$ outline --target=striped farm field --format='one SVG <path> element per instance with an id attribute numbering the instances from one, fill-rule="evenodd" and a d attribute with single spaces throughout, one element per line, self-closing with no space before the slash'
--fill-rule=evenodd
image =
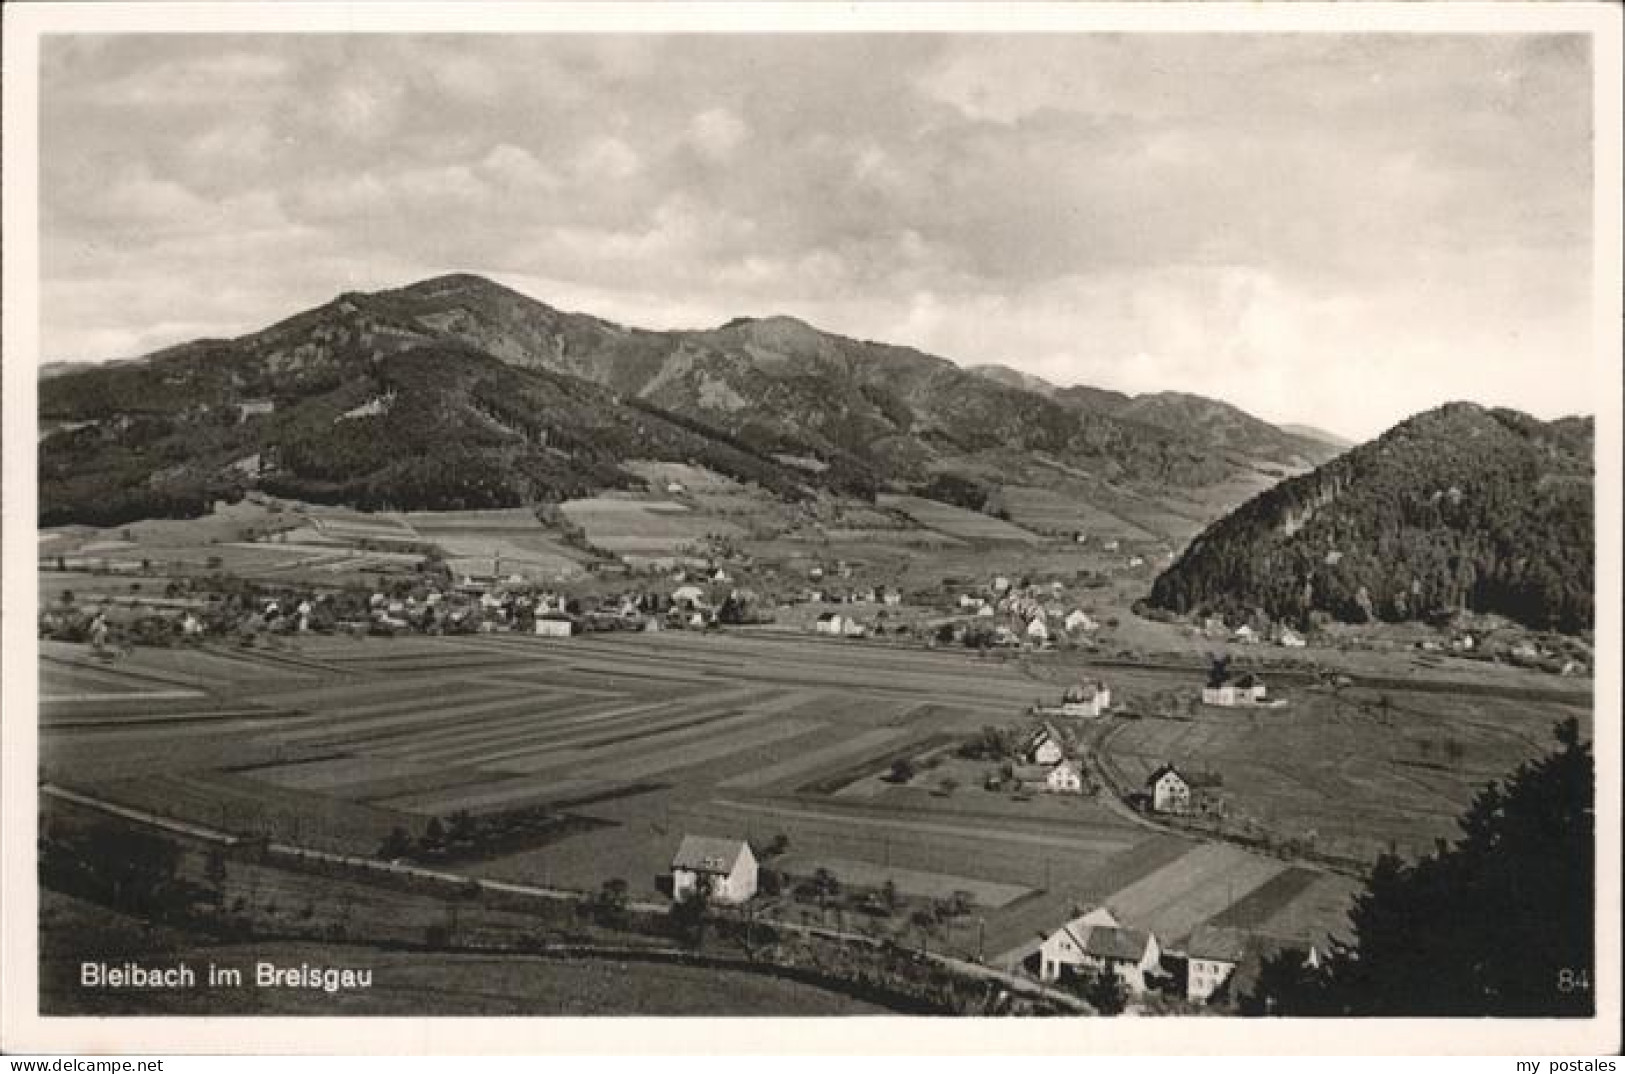
<path id="1" fill-rule="evenodd" d="M 51 704 L 42 725 L 42 763 L 54 783 L 166 815 L 327 849 L 372 855 L 396 826 L 412 833 L 464 811 L 494 819 L 516 810 L 553 813 L 559 836 L 467 864 L 474 875 L 591 890 L 620 877 L 638 899 L 655 899 L 683 834 L 746 838 L 762 851 L 783 834 L 793 870 L 833 869 L 854 890 L 894 883 L 912 901 L 968 891 L 975 896 L 991 954 L 1023 948 L 1082 904 L 1108 903 L 1125 921 L 1170 941 L 1227 912 L 1262 929 L 1308 934 L 1334 925 L 1348 891 L 1288 870 L 1284 863 L 1149 830 L 1086 798 L 1034 801 L 984 789 L 966 769 L 947 790 L 936 777 L 842 796 L 843 787 L 885 772 L 895 756 L 951 752 L 986 724 L 1016 721 L 1040 687 L 1018 666 L 952 651 L 925 651 L 749 634 L 668 632 L 545 639 L 513 635 L 397 639 L 298 638 L 275 652 L 176 651 L 107 668 L 86 658 L 84 647 L 65 647 L 41 662 L 47 682 L 85 697 Z M 1221 751 L 1227 729 L 1146 720 L 1131 729 L 1143 738 L 1106 744 L 1126 772 L 1164 751 Z M 978 930 L 959 923 L 937 938 L 947 949 L 973 955 Z M 599 511 L 639 518 L 646 508 L 619 506 Z"/>
<path id="2" fill-rule="evenodd" d="M 278 766 L 254 771 L 254 778 L 286 788 L 319 791 L 339 789 L 362 782 L 406 776 L 417 776 L 433 770 L 430 766 L 370 757 L 349 756 Z"/>
<path id="3" fill-rule="evenodd" d="M 720 785 L 725 788 L 750 789 L 762 788 L 810 774 L 826 766 L 831 766 L 872 753 L 881 752 L 895 745 L 911 733 L 905 729 L 877 728 L 751 773 L 726 780 Z"/>
<path id="4" fill-rule="evenodd" d="M 493 782 L 489 780 L 480 784 L 426 793 L 400 796 L 376 803 L 390 808 L 430 816 L 444 816 L 459 811 L 478 813 L 488 810 L 551 800 L 601 788 L 605 785 L 602 781 L 586 779 L 542 779 L 516 777 Z"/>
<path id="5" fill-rule="evenodd" d="M 668 551 L 710 536 L 741 537 L 746 533 L 738 524 L 718 517 L 699 514 L 681 504 L 669 501 L 643 501 L 609 497 L 565 501 L 561 510 L 584 530 L 589 543 L 613 552 L 649 552 Z"/>
<path id="6" fill-rule="evenodd" d="M 1183 940 L 1191 931 L 1287 869 L 1285 863 L 1258 855 L 1227 844 L 1203 844 L 1172 862 L 1105 898 L 1105 904 L 1122 920 L 1153 931 L 1170 943 Z"/>
<path id="7" fill-rule="evenodd" d="M 901 511 L 922 526 L 956 538 L 975 541 L 1007 541 L 1034 544 L 1043 540 L 1034 533 L 992 516 L 920 497 L 887 494 L 877 497 L 877 503 L 884 507 Z"/>
<path id="8" fill-rule="evenodd" d="M 1081 533 L 1093 538 L 1153 539 L 1155 535 L 1078 497 L 1066 496 L 1049 489 L 1029 486 L 1005 485 L 999 490 L 1003 503 L 1013 522 L 1037 533 L 1066 535 Z"/>
<path id="9" fill-rule="evenodd" d="M 1263 925 L 1306 891 L 1324 874 L 1305 868 L 1290 868 L 1280 873 L 1228 907 L 1212 919 L 1212 924 L 1229 927 L 1255 927 Z"/>

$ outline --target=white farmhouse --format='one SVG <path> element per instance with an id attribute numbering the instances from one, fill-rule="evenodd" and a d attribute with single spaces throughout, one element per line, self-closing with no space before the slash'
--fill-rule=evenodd
<path id="1" fill-rule="evenodd" d="M 1205 1002 L 1213 997 L 1230 979 L 1247 954 L 1247 935 L 1237 930 L 1203 924 L 1193 932 L 1187 945 L 1186 999 L 1195 1002 Z"/>
<path id="2" fill-rule="evenodd" d="M 757 892 L 758 876 L 758 862 L 745 841 L 703 836 L 685 835 L 672 861 L 672 893 L 675 900 L 682 901 L 703 888 L 713 901 L 732 904 L 743 903 Z"/>
<path id="3" fill-rule="evenodd" d="M 1054 728 L 1047 723 L 1034 731 L 1029 738 L 1024 752 L 1027 760 L 1034 765 L 1050 766 L 1060 763 L 1064 757 L 1064 748 L 1061 738 Z"/>
<path id="4" fill-rule="evenodd" d="M 1155 936 L 1150 933 L 1122 927 L 1107 908 L 1099 907 L 1071 920 L 1046 938 L 1040 946 L 1040 978 L 1046 981 L 1055 981 L 1065 974 L 1083 971 L 1108 971 L 1116 974 L 1131 994 L 1141 994 L 1147 989 L 1147 976 L 1161 973 L 1161 951 Z"/>
<path id="5" fill-rule="evenodd" d="M 1165 764 L 1151 773 L 1146 782 L 1146 787 L 1150 794 L 1152 810 L 1158 813 L 1184 813 L 1190 811 L 1191 789 L 1188 781 L 1171 765 Z"/>
<path id="6" fill-rule="evenodd" d="M 574 631 L 574 623 L 568 616 L 551 613 L 538 616 L 535 621 L 534 633 L 539 636 L 554 637 L 570 637 Z"/>
<path id="7" fill-rule="evenodd" d="M 1050 633 L 1044 616 L 1040 614 L 1035 616 L 1029 621 L 1025 632 L 1027 640 L 1036 644 L 1041 644 L 1050 641 Z"/>
<path id="8" fill-rule="evenodd" d="M 836 636 L 844 636 L 851 621 L 838 613 L 832 612 L 826 612 L 819 615 L 814 624 L 814 632 Z"/>
<path id="9" fill-rule="evenodd" d="M 1081 773 L 1072 762 L 1064 760 L 1050 770 L 1044 781 L 1045 789 L 1051 793 L 1072 794 L 1082 794 L 1082 782 Z"/>
<path id="10" fill-rule="evenodd" d="M 1218 685 L 1205 686 L 1202 691 L 1202 700 L 1204 704 L 1223 707 L 1236 707 L 1260 704 L 1266 700 L 1266 688 L 1261 678 L 1249 673 L 1234 680 L 1226 681 Z"/>

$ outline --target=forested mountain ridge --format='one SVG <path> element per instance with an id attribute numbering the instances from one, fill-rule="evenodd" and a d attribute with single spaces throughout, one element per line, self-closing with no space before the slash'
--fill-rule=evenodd
<path id="1" fill-rule="evenodd" d="M 1133 395 L 1082 385 L 1059 387 L 1040 378 L 1002 366 L 975 366 L 971 372 L 1002 385 L 1030 390 L 1073 410 L 1192 435 L 1214 450 L 1285 464 L 1306 467 L 1327 461 L 1349 445 L 1323 433 L 1312 435 L 1297 428 L 1272 425 L 1228 403 L 1186 392 L 1166 391 Z"/>
<path id="2" fill-rule="evenodd" d="M 463 507 L 518 504 L 637 483 L 620 464 L 635 458 L 693 461 L 793 497 L 824 491 L 870 498 L 879 488 L 918 488 L 942 472 L 985 470 L 988 453 L 1036 452 L 1109 481 L 1149 488 L 1202 488 L 1250 472 L 1255 480 L 1295 461 L 1233 453 L 1193 432 L 1099 411 L 1028 389 L 999 383 L 918 350 L 837 336 L 788 317 L 740 318 L 709 330 L 657 332 L 628 328 L 584 314 L 563 312 L 481 277 L 459 274 L 374 293 L 349 293 L 238 339 L 193 341 L 137 359 L 53 372 L 39 381 L 41 522 L 110 524 L 153 515 L 191 515 L 253 483 L 276 493 L 367 508 Z"/>
<path id="3" fill-rule="evenodd" d="M 1516 411 L 1455 402 L 1407 419 L 1376 440 L 1356 448 L 1310 473 L 1282 482 L 1245 504 L 1200 534 L 1152 586 L 1150 605 L 1173 611 L 1248 614 L 1258 609 L 1277 619 L 1300 622 L 1319 611 L 1344 621 L 1425 619 L 1464 610 L 1497 613 L 1536 628 L 1578 632 L 1594 625 L 1593 420 L 1573 417 L 1547 423 Z"/>

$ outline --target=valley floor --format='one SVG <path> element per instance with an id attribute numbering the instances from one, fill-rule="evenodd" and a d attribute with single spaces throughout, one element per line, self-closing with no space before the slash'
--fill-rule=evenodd
<path id="1" fill-rule="evenodd" d="M 890 938 L 901 944 L 1011 968 L 1080 906 L 1102 904 L 1175 949 L 1202 923 L 1233 924 L 1300 945 L 1343 935 L 1354 878 L 1274 854 L 1131 821 L 1102 799 L 984 790 L 976 762 L 934 762 L 987 726 L 1023 722 L 1027 708 L 1076 675 L 1107 678 L 1124 699 L 1199 685 L 1197 665 L 1135 666 L 1126 660 L 1080 666 L 1077 656 L 1000 657 L 823 639 L 668 633 L 540 637 L 292 638 L 277 648 L 136 649 L 114 663 L 93 659 L 86 646 L 41 643 L 41 773 L 61 787 L 199 825 L 370 858 L 398 828 L 411 839 L 462 814 L 500 824 L 523 808 L 560 819 L 511 838 L 451 844 L 443 866 L 478 877 L 589 892 L 620 878 L 634 900 L 663 902 L 672 853 L 685 834 L 740 838 L 761 850 L 784 838 L 786 851 L 767 863 L 787 876 L 784 892 L 758 900 L 763 917 Z M 1420 689 L 1332 692 L 1282 682 L 1289 706 L 1275 713 L 1211 710 L 1190 721 L 1108 718 L 1077 730 L 1099 738 L 1101 757 L 1131 776 L 1165 761 L 1221 771 L 1234 815 L 1285 838 L 1315 831 L 1318 848 L 1366 860 L 1387 847 L 1428 848 L 1483 784 L 1547 749 L 1550 724 L 1571 711 L 1588 719 L 1589 694 L 1531 675 L 1518 701 Z M 368 1003 L 433 1009 L 434 980 L 460 981 L 462 958 L 412 955 L 391 962 L 401 987 Z M 533 995 L 536 1010 L 574 1014 L 558 965 L 510 973 L 488 998 L 495 1011 Z M 776 1011 L 784 997 L 742 990 L 719 1002 L 729 1014 Z M 242 894 L 272 916 L 306 912 L 267 886 Z M 836 898 L 813 898 L 795 889 L 822 868 L 841 884 Z M 921 771 L 905 784 L 877 780 L 898 756 L 918 759 Z M 610 969 L 581 969 L 587 996 L 613 992 Z M 654 990 L 648 1003 L 677 1002 L 708 1003 L 689 987 Z M 962 912 L 921 922 L 918 914 L 962 892 Z M 479 1006 L 480 989 L 453 983 L 455 1003 Z M 872 896 L 890 881 L 894 903 L 879 909 Z M 623 1012 L 656 1010 L 632 996 Z M 421 934 L 433 918 L 402 926 Z"/>

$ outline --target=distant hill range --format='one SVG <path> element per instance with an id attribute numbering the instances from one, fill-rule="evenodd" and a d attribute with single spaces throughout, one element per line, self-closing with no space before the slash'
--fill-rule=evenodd
<path id="1" fill-rule="evenodd" d="M 1497 613 L 1536 628 L 1577 632 L 1594 625 L 1593 420 L 1573 417 L 1547 423 L 1516 411 L 1454 403 L 1414 416 L 1381 436 L 1304 475 L 1282 482 L 1209 527 L 1154 583 L 1149 603 L 1176 612 L 1250 613 L 1257 608 L 1281 620 L 1303 620 L 1316 611 L 1345 621 L 1426 619 L 1462 611 Z"/>
<path id="2" fill-rule="evenodd" d="M 1351 445 L 1331 435 L 1301 426 L 1273 426 L 1229 404 L 1202 396 L 1177 392 L 1162 392 L 1132 396 L 1119 392 L 1086 386 L 1059 387 L 1038 377 L 998 365 L 973 366 L 971 371 L 996 383 L 1035 392 L 1075 410 L 1192 434 L 1203 443 L 1224 451 L 1308 467 Z"/>
<path id="3" fill-rule="evenodd" d="M 553 308 L 476 275 L 451 275 L 376 294 L 351 293 L 237 340 L 197 340 L 131 361 L 49 367 L 40 378 L 40 522 L 112 525 L 144 517 L 189 517 L 251 485 L 277 495 L 371 509 L 468 508 L 546 501 L 642 483 L 622 465 L 634 458 L 692 462 L 795 498 L 829 494 L 871 498 L 877 491 L 951 489 L 974 501 L 1004 482 L 1032 485 L 1142 513 L 1147 533 L 1190 532 L 1263 486 L 1332 458 L 1340 449 L 1322 438 L 1284 431 L 1211 399 L 1173 394 L 1134 397 L 1082 386 L 1058 388 L 1004 369 L 971 370 L 914 349 L 843 338 L 787 317 L 741 318 L 707 331 L 644 331 Z"/>

